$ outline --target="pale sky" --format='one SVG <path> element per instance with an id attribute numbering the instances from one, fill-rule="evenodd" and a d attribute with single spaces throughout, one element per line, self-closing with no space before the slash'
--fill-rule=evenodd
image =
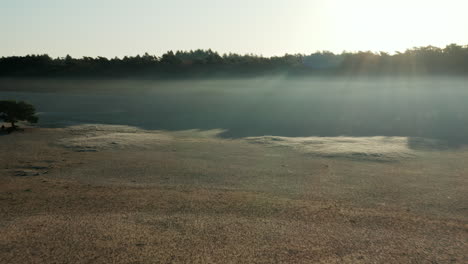
<path id="1" fill-rule="evenodd" d="M 88 56 L 104 56 L 109 57 L 142 54 L 146 52 L 159 55 L 169 50 L 212 49 L 220 52 L 253 53 L 266 56 L 300 53 L 310 54 L 318 50 L 327 50 L 335 52 L 365 50 L 393 52 L 416 46 L 434 45 L 442 47 L 451 43 L 468 45 L 468 0 L 256 0 L 0 0 L 0 56 L 5 56 L 47 53 L 54 57 L 70 54 L 75 57 Z"/>

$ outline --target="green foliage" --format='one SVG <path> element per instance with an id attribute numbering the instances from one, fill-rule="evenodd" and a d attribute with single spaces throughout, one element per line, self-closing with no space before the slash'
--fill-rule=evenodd
<path id="1" fill-rule="evenodd" d="M 250 75 L 254 76 L 279 73 L 298 74 L 405 74 L 423 73 L 428 74 L 468 74 L 468 46 L 463 46 L 452 44 L 442 49 L 431 46 L 414 48 L 391 55 L 384 52 L 363 52 L 334 54 L 330 52 L 317 52 L 309 55 L 299 54 L 288 54 L 278 57 L 264 57 L 251 54 L 243 55 L 230 53 L 221 55 L 211 50 L 170 51 L 159 57 L 146 53 L 142 56 L 107 59 L 103 57 L 85 57 L 78 59 L 69 56 L 53 59 L 46 55 L 30 55 L 22 57 L 6 57 L 0 58 L 0 76 L 9 77 L 117 77 L 141 76 L 154 78 L 177 77 L 181 78 L 199 76 L 211 77 L 221 75 L 227 76 Z"/>
<path id="2" fill-rule="evenodd" d="M 3 120 L 5 122 L 11 123 L 12 127 L 14 127 L 16 122 L 21 121 L 26 121 L 32 123 L 38 123 L 38 118 L 35 114 L 35 110 L 34 106 L 23 101 L 5 100 L 0 102 L 0 120 Z"/>

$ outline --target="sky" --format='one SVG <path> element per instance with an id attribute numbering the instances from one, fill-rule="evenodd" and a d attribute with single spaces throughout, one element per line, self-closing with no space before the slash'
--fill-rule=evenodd
<path id="1" fill-rule="evenodd" d="M 169 50 L 213 49 L 221 53 L 251 53 L 266 56 L 301 53 L 309 54 L 322 49 L 335 52 L 364 50 L 394 52 L 413 47 L 431 45 L 442 47 L 451 43 L 468 45 L 468 0 L 278 0 L 0 0 L 0 56 L 35 54 L 48 54 L 54 57 L 62 57 L 69 54 L 74 57 L 91 56 L 120 57 L 147 53 L 159 55 Z"/>

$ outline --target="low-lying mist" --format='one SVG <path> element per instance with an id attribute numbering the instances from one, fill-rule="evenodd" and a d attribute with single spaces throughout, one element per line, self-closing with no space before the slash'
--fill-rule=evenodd
<path id="1" fill-rule="evenodd" d="M 233 138 L 262 136 L 266 135 L 286 137 L 334 137 L 338 136 L 361 137 L 387 136 L 392 137 L 409 137 L 408 146 L 418 148 L 418 138 L 427 138 L 439 140 L 448 146 L 455 147 L 468 143 L 468 83 L 466 78 L 415 77 L 303 78 L 274 77 L 274 78 L 215 80 L 154 81 L 117 80 L 20 80 L 6 79 L 0 80 L 0 99 L 25 100 L 35 105 L 40 113 L 40 125 L 53 127 L 87 123 L 117 124 L 135 126 L 152 130 L 223 129 L 222 137 Z"/>

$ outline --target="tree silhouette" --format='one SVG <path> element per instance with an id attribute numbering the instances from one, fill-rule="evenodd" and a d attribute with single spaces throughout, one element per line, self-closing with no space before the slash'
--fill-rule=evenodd
<path id="1" fill-rule="evenodd" d="M 181 78 L 223 76 L 255 76 L 268 74 L 285 73 L 295 75 L 333 74 L 337 75 L 348 74 L 449 74 L 468 75 L 468 45 L 463 46 L 455 44 L 451 44 L 443 48 L 431 46 L 413 48 L 393 54 L 382 52 L 361 51 L 352 53 L 348 52 L 337 54 L 325 51 L 308 55 L 302 54 L 287 54 L 283 56 L 264 57 L 251 54 L 245 55 L 230 53 L 221 55 L 212 50 L 168 51 L 160 57 L 148 54 L 129 57 L 108 59 L 104 57 L 94 57 L 73 58 L 69 56 L 53 59 L 46 55 L 34 55 L 6 57 L 0 58 L 0 77 L 89 77 L 96 78 L 118 77 Z"/>
<path id="2" fill-rule="evenodd" d="M 18 126 L 14 124 L 19 121 L 26 121 L 32 123 L 37 123 L 38 118 L 35 114 L 35 110 L 34 106 L 23 101 L 8 100 L 0 101 L 0 119 L 11 124 L 11 128 L 14 129 Z"/>

